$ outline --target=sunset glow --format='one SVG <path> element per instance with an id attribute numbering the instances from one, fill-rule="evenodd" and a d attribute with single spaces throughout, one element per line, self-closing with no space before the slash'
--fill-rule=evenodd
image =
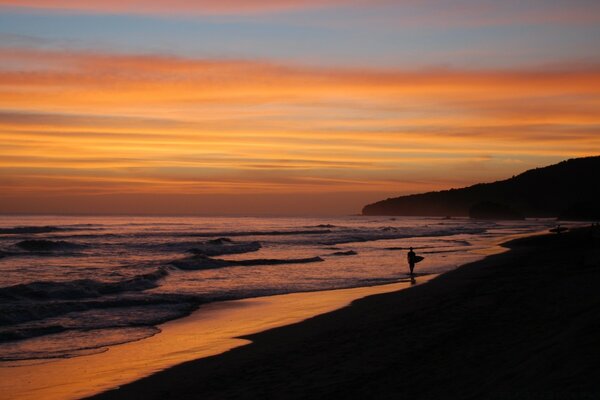
<path id="1" fill-rule="evenodd" d="M 473 26 L 469 18 L 452 15 L 412 25 L 390 25 L 390 11 L 400 19 L 415 11 L 415 21 L 433 7 L 428 1 L 419 7 L 411 2 L 392 3 L 289 1 L 170 2 L 156 1 L 83 1 L 0 1 L 3 24 L 0 35 L 0 207 L 4 212 L 205 213 L 353 213 L 368 201 L 427 190 L 437 190 L 505 178 L 524 170 L 569 158 L 600 153 L 600 63 L 598 47 L 585 47 L 591 37 L 600 38 L 600 27 L 585 7 L 599 9 L 591 2 L 554 2 L 552 8 L 535 1 L 527 7 L 509 1 L 499 12 L 491 2 L 478 3 L 482 26 Z M 297 42 L 298 29 L 310 35 L 321 32 L 326 39 L 311 52 L 307 42 Z M 170 33 L 162 42 L 142 38 L 149 24 Z M 244 32 L 250 22 L 256 35 L 240 36 L 240 48 L 229 45 L 231 32 Z M 444 50 L 431 45 L 431 37 L 447 38 L 449 44 Z M 333 14 L 329 26 L 322 26 L 323 19 L 311 19 L 313 13 Z M 570 42 L 556 42 L 551 51 L 549 40 L 568 31 Z M 352 53 L 344 53 L 356 32 L 363 32 Z M 96 32 L 98 20 L 106 23 L 106 32 Z M 364 12 L 365 20 L 344 17 Z M 128 23 L 130 36 L 118 37 Z M 211 46 L 204 32 L 212 26 Z M 523 40 L 508 31 L 521 29 Z M 512 12 L 520 18 L 501 20 Z M 540 10 L 537 20 L 525 18 Z M 181 44 L 198 40 L 198 47 Z M 391 40 L 379 41 L 384 32 Z M 330 46 L 331 54 L 320 56 Z"/>

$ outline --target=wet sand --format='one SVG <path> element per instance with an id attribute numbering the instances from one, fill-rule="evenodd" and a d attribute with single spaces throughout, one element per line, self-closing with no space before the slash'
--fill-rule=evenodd
<path id="1" fill-rule="evenodd" d="M 93 398 L 98 399 L 287 399 L 351 398 L 470 399 L 486 398 L 509 399 L 600 399 L 600 247 L 598 235 L 584 229 L 566 234 L 519 239 L 508 244 L 511 250 L 462 267 L 423 284 L 402 291 L 372 296 L 353 302 L 351 306 L 295 324 L 244 337 L 254 343 L 214 356 L 184 363 Z"/>
<path id="2" fill-rule="evenodd" d="M 401 290 L 411 286 L 408 281 L 388 285 L 306 293 L 298 293 L 207 304 L 201 307 L 188 317 L 168 322 L 160 326 L 161 333 L 147 339 L 112 347 L 102 353 L 68 359 L 60 359 L 43 362 L 38 361 L 32 362 L 0 363 L 0 399 L 43 400 L 74 399 L 95 394 L 131 382 L 172 366 L 188 361 L 221 353 L 250 342 L 236 336 L 247 335 L 298 322 L 310 317 L 344 307 L 356 299 L 374 294 Z"/>

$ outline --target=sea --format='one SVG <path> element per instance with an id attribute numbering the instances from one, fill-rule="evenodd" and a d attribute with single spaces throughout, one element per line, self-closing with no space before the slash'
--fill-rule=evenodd
<path id="1" fill-rule="evenodd" d="M 160 323 L 186 316 L 205 303 L 297 292 L 306 292 L 387 284 L 408 279 L 407 251 L 410 246 L 425 259 L 416 266 L 417 276 L 442 273 L 482 258 L 501 241 L 514 236 L 546 231 L 557 223 L 553 220 L 498 221 L 477 221 L 466 218 L 433 218 L 353 216 L 330 218 L 293 217 L 170 217 L 0 216 L 0 364 L 31 362 L 50 359 L 75 357 L 105 351 L 111 346 L 143 339 L 160 333 Z"/>

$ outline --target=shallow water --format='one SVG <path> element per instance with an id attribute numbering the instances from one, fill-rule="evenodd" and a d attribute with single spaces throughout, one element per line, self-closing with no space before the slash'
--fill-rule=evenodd
<path id="1" fill-rule="evenodd" d="M 410 281 L 392 284 L 305 293 L 295 293 L 204 304 L 190 316 L 167 322 L 159 326 L 161 333 L 150 338 L 112 347 L 107 351 L 80 357 L 36 361 L 0 362 L 0 399 L 13 400 L 62 400 L 79 399 L 112 389 L 184 362 L 219 354 L 250 342 L 246 336 L 274 328 L 299 322 L 316 315 L 332 311 L 349 304 L 354 300 L 370 295 L 402 290 L 412 286 Z M 417 284 L 424 283 L 436 275 L 417 278 Z"/>
<path id="2" fill-rule="evenodd" d="M 318 218 L 87 217 L 1 217 L 0 226 L 0 361 L 12 361 L 70 357 L 103 351 L 109 346 L 154 335 L 157 324 L 186 315 L 202 303 L 286 293 L 356 287 L 390 283 L 407 276 L 406 249 L 411 246 L 426 259 L 415 269 L 421 274 L 440 273 L 481 258 L 487 249 L 503 237 L 544 230 L 555 224 L 551 220 L 497 222 L 462 219 L 368 217 Z"/>

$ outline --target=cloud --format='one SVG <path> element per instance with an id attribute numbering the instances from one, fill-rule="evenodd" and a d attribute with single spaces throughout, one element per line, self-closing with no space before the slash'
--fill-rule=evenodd
<path id="1" fill-rule="evenodd" d="M 533 0 L 525 3 L 517 0 L 505 0 L 501 2 L 486 2 L 471 0 L 320 0 L 124 0 L 91 0 L 87 1 L 69 0 L 0 0 L 0 6 L 12 10 L 67 12 L 68 13 L 156 15 L 163 16 L 178 16 L 253 15 L 332 8 L 346 12 L 343 18 L 333 20 L 327 15 L 326 26 L 365 26 L 370 29 L 407 27 L 483 27 L 516 25 L 559 24 L 573 25 L 584 24 L 594 24 L 600 21 L 600 4 L 585 0 L 555 1 L 551 4 L 543 0 Z M 319 20 L 311 22 L 319 24 Z"/>
<path id="2" fill-rule="evenodd" d="M 45 9 L 49 10 L 110 13 L 145 14 L 186 14 L 190 13 L 199 15 L 222 14 L 239 14 L 273 12 L 312 8 L 320 8 L 343 3 L 361 3 L 357 0 L 351 2 L 340 0 L 222 0 L 218 1 L 210 0 L 106 0 L 99 1 L 95 0 L 83 1 L 71 0 L 0 0 L 0 6 L 5 6 L 34 9 Z"/>
<path id="3" fill-rule="evenodd" d="M 600 117 L 595 111 L 600 101 L 600 67 L 586 64 L 524 70 L 411 70 L 336 68 L 319 68 L 252 60 L 218 59 L 193 59 L 154 55 L 137 55 L 0 48 L 0 184 L 1 191 L 14 196 L 55 196 L 66 191 L 77 195 L 156 194 L 225 195 L 267 193 L 393 193 L 446 188 L 463 183 L 499 179 L 532 167 L 575 156 L 600 153 Z"/>
<path id="4" fill-rule="evenodd" d="M 412 71 L 340 68 L 315 68 L 291 66 L 267 62 L 242 60 L 190 59 L 163 56 L 60 52 L 11 49 L 0 49 L 0 54 L 9 66 L 0 69 L 0 84 L 5 89 L 2 96 L 15 104 L 22 101 L 32 104 L 38 96 L 42 104 L 49 104 L 53 97 L 61 96 L 56 105 L 69 104 L 69 99 L 61 95 L 66 92 L 74 94 L 72 108 L 78 104 L 83 108 L 88 104 L 92 106 L 128 104 L 133 100 L 147 104 L 176 103 L 184 107 L 188 105 L 249 104 L 267 106 L 271 103 L 291 102 L 300 106 L 312 104 L 313 99 L 327 98 L 327 104 L 372 105 L 387 97 L 436 98 L 442 102 L 465 103 L 471 99 L 480 102 L 490 99 L 496 101 L 535 96 L 553 96 L 573 94 L 578 96 L 598 94 L 600 67 L 596 65 L 572 66 L 568 69 L 538 69 L 514 71 L 478 71 L 439 69 Z M 377 95 L 374 102 L 365 102 L 365 95 Z"/>

